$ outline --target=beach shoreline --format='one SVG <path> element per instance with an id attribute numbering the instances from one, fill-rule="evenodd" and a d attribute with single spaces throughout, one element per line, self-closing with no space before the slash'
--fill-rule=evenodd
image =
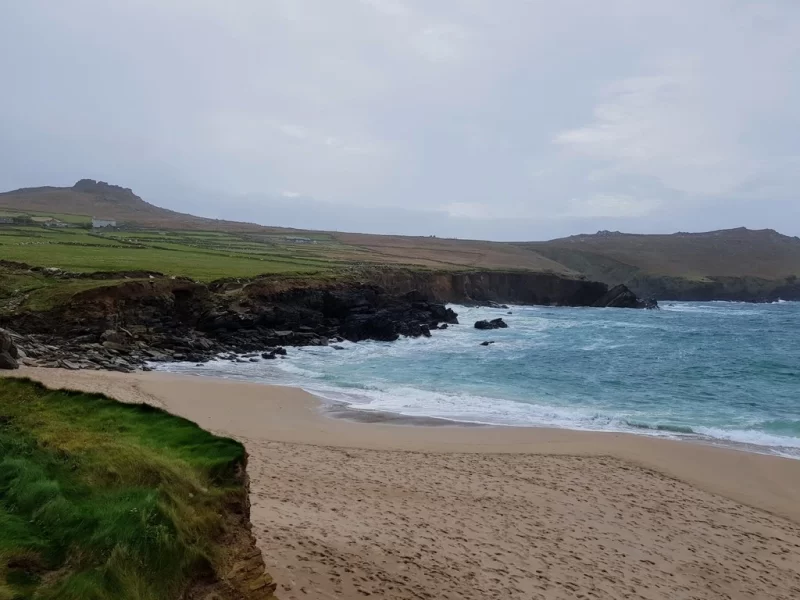
<path id="1" fill-rule="evenodd" d="M 252 522 L 269 570 L 281 584 L 279 597 L 362 598 L 365 592 L 387 598 L 431 597 L 569 598 L 583 590 L 587 597 L 624 598 L 639 580 L 649 584 L 630 597 L 658 598 L 681 597 L 682 590 L 700 589 L 697 598 L 788 598 L 800 591 L 800 461 L 705 444 L 630 434 L 538 428 L 479 426 L 372 419 L 334 418 L 315 396 L 296 388 L 156 372 L 131 374 L 24 368 L 10 375 L 28 377 L 51 387 L 102 393 L 122 401 L 148 403 L 189 419 L 208 430 L 242 440 L 250 456 Z M 618 573 L 611 581 L 599 582 L 604 570 Z M 571 582 L 569 574 L 576 570 L 585 578 Z M 752 535 L 762 540 L 751 548 Z"/>

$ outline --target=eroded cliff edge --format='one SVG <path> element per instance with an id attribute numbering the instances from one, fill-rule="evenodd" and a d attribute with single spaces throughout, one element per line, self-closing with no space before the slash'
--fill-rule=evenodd
<path id="1" fill-rule="evenodd" d="M 180 360 L 201 362 L 225 352 L 256 353 L 251 360 L 280 358 L 279 348 L 286 346 L 328 345 L 331 341 L 394 340 L 401 336 L 430 336 L 436 329 L 459 323 L 456 313 L 444 304 L 496 302 L 569 306 L 610 306 L 622 308 L 642 308 L 647 306 L 623 286 L 609 290 L 606 284 L 548 273 L 486 271 L 454 272 L 385 268 L 356 270 L 325 277 L 266 276 L 248 280 L 228 279 L 207 284 L 150 273 L 131 273 L 126 280 L 105 281 L 106 274 L 43 273 L 43 277 L 58 278 L 60 294 L 58 301 L 34 311 L 43 303 L 17 299 L 0 316 L 0 325 L 15 331 L 25 364 L 74 368 L 107 368 L 124 371 L 139 367 L 146 361 Z"/>

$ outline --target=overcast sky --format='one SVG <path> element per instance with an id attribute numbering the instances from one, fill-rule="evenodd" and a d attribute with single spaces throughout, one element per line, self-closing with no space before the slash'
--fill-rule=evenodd
<path id="1" fill-rule="evenodd" d="M 0 0 L 0 189 L 42 185 L 70 185 L 84 176 L 131 187 L 144 199 L 172 209 L 210 216 L 303 227 L 499 239 L 542 239 L 601 229 L 650 232 L 695 231 L 743 225 L 800 235 L 800 0 L 685 0 L 145 0 Z"/>

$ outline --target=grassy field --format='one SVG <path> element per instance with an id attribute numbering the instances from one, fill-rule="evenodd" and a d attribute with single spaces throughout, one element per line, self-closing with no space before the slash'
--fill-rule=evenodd
<path id="1" fill-rule="evenodd" d="M 292 273 L 305 274 L 323 271 L 341 266 L 346 263 L 336 258 L 331 250 L 336 243 L 330 240 L 317 244 L 293 244 L 280 237 L 267 240 L 251 239 L 247 236 L 213 232 L 183 232 L 179 231 L 149 232 L 94 232 L 82 229 L 53 229 L 41 227 L 0 226 L 0 258 L 45 267 L 55 267 L 77 272 L 146 270 L 191 277 L 196 280 L 205 281 L 228 277 L 249 277 L 272 273 Z"/>
<path id="2" fill-rule="evenodd" d="M 228 501 L 245 493 L 235 471 L 244 459 L 244 449 L 238 442 L 214 436 L 185 420 L 147 406 L 122 404 L 97 395 L 50 391 L 30 381 L 0 379 L 0 599 L 87 600 L 153 600 L 179 598 L 188 581 L 220 566 L 225 551 L 217 545 L 225 526 L 221 516 Z"/>
<path id="3" fill-rule="evenodd" d="M 47 310 L 66 302 L 75 294 L 98 287 L 115 285 L 132 279 L 61 279 L 46 277 L 39 273 L 21 272 L 0 266 L 0 315 L 7 314 L 12 314 L 20 310 L 40 311 Z"/>

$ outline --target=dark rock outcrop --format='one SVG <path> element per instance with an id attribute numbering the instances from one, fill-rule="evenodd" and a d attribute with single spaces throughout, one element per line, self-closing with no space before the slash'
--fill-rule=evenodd
<path id="1" fill-rule="evenodd" d="M 411 290 L 416 290 L 432 301 L 499 307 L 504 303 L 511 303 L 533 305 L 590 306 L 609 290 L 605 283 L 547 272 L 501 271 L 481 271 L 467 272 L 429 271 L 394 269 L 375 269 L 368 274 L 368 279 L 393 294 L 404 294 Z"/>
<path id="2" fill-rule="evenodd" d="M 484 330 L 488 330 L 502 328 L 507 328 L 508 326 L 503 320 L 502 318 L 498 318 L 491 320 L 482 320 L 478 321 L 473 325 L 477 329 Z"/>
<path id="3" fill-rule="evenodd" d="M 653 309 L 658 307 L 656 300 L 641 300 L 628 288 L 625 285 L 621 284 L 612 288 L 604 295 L 591 305 L 595 307 L 630 308 L 640 309 L 641 308 Z"/>
<path id="4" fill-rule="evenodd" d="M 450 273 L 376 269 L 334 279 L 270 276 L 247 280 L 230 279 L 204 284 L 185 279 L 151 275 L 122 283 L 100 284 L 78 293 L 48 311 L 0 314 L 0 327 L 11 325 L 26 336 L 16 345 L 27 352 L 22 364 L 76 369 L 91 368 L 127 372 L 140 368 L 148 361 L 188 361 L 197 364 L 219 356 L 238 362 L 260 359 L 285 358 L 284 346 L 325 346 L 347 340 L 354 342 L 365 340 L 393 341 L 402 336 L 430 336 L 432 331 L 459 323 L 457 313 L 443 304 L 444 300 L 497 302 L 501 300 L 538 304 L 634 306 L 629 293 L 608 293 L 606 285 L 544 273 Z M 488 330 L 506 326 L 501 318 L 486 322 Z M 70 279 L 74 275 L 61 270 L 52 277 Z"/>
<path id="5" fill-rule="evenodd" d="M 18 357 L 19 359 L 19 352 L 10 332 L 0 328 L 0 369 L 17 369 L 19 366 Z"/>
<path id="6" fill-rule="evenodd" d="M 768 279 L 752 276 L 727 277 L 721 276 L 712 276 L 701 278 L 688 278 L 662 275 L 638 274 L 625 282 L 636 293 L 643 297 L 654 297 L 664 300 L 695 301 L 719 301 L 772 302 L 779 300 L 800 301 L 800 278 L 792 275 L 779 279 Z"/>
<path id="7" fill-rule="evenodd" d="M 286 356 L 285 346 L 327 346 L 330 342 L 371 340 L 392 341 L 402 336 L 430 336 L 432 329 L 458 322 L 456 313 L 442 304 L 428 301 L 423 294 L 392 295 L 376 285 L 304 282 L 291 285 L 291 281 L 255 281 L 232 291 L 230 287 L 222 286 L 216 288 L 188 281 L 163 278 L 93 288 L 48 312 L 15 315 L 14 320 L 26 334 L 23 346 L 29 351 L 27 364 L 75 369 L 90 368 L 132 371 L 149 361 L 187 361 L 199 363 L 228 352 L 232 360 L 245 362 Z"/>

